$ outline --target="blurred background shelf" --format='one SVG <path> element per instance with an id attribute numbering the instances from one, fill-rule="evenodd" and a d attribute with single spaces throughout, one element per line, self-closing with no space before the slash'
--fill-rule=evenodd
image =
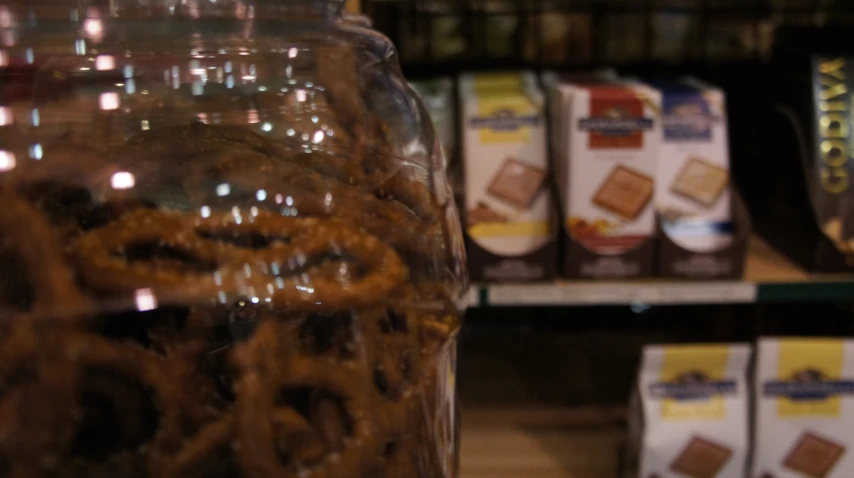
<path id="1" fill-rule="evenodd" d="M 726 281 L 704 282 L 659 280 L 624 282 L 598 282 L 568 281 L 548 283 L 485 285 L 473 287 L 470 296 L 470 305 L 477 307 L 610 305 L 629 305 L 740 304 L 778 302 L 804 302 L 854 300 L 854 276 L 844 275 L 811 275 L 800 268 L 770 246 L 761 238 L 754 236 L 751 241 L 744 280 L 740 281 Z"/>
<path id="2" fill-rule="evenodd" d="M 462 439 L 461 478 L 499 478 L 522 477 L 553 478 L 614 478 L 618 477 L 619 449 L 625 434 L 625 429 L 615 418 L 615 414 L 622 416 L 622 411 L 590 408 L 573 410 L 555 409 L 540 409 L 533 411 L 507 410 L 466 410 Z"/>

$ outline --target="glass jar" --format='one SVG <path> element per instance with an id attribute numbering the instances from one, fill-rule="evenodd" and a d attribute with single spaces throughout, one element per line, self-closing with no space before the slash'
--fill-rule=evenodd
<path id="1" fill-rule="evenodd" d="M 460 323 L 460 299 L 466 290 L 465 259 L 457 213 L 445 174 L 445 160 L 429 118 L 400 73 L 395 50 L 384 36 L 340 19 L 341 1 L 271 0 L 0 0 L 0 320 L 0 477 L 456 477 L 458 426 L 454 381 L 456 336 Z"/>

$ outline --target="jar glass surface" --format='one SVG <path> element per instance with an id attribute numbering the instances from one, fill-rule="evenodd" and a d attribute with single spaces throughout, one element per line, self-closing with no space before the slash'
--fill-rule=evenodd
<path id="1" fill-rule="evenodd" d="M 342 1 L 276 0 L 0 0 L 0 327 L 0 476 L 275 477 L 456 477 L 458 426 L 454 377 L 461 299 L 466 291 L 465 256 L 457 212 L 445 174 L 445 158 L 428 115 L 400 73 L 395 50 L 384 36 L 341 18 Z"/>

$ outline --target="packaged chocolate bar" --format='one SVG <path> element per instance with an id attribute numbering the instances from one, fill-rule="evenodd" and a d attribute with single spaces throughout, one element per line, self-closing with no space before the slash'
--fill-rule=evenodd
<path id="1" fill-rule="evenodd" d="M 850 478 L 854 469 L 854 378 L 854 340 L 834 339 L 768 339 L 759 340 L 757 352 L 754 456 L 751 477 L 760 478 Z"/>
<path id="2" fill-rule="evenodd" d="M 749 402 L 750 395 L 747 376 L 751 357 L 751 347 L 745 344 L 726 345 L 675 345 L 649 346 L 644 349 L 637 385 L 633 395 L 630 425 L 630 436 L 623 478 L 743 478 L 747 471 L 750 443 L 748 426 Z"/>
<path id="3" fill-rule="evenodd" d="M 765 174 L 766 187 L 752 201 L 761 214 L 757 214 L 757 227 L 772 244 L 811 272 L 854 272 L 854 185 L 851 180 L 854 171 L 852 121 L 850 96 L 854 83 L 854 51 L 845 46 L 850 31 L 842 29 L 831 29 L 817 33 L 805 28 L 780 32 L 780 43 L 775 49 L 775 66 L 772 87 L 773 103 L 764 142 L 768 149 L 755 166 L 757 172 Z M 778 234 L 783 229 L 788 234 Z"/>
<path id="4" fill-rule="evenodd" d="M 675 243 L 687 250 L 699 252 L 717 251 L 728 246 L 733 242 L 732 225 L 732 208 L 730 190 L 730 169 L 729 146 L 725 105 L 726 99 L 723 91 L 693 78 L 686 78 L 679 81 L 657 81 L 649 83 L 662 91 L 663 120 L 655 203 L 666 233 Z"/>
<path id="5" fill-rule="evenodd" d="M 471 277 L 476 281 L 525 281 L 551 279 L 556 273 L 556 231 L 553 205 L 549 189 L 544 98 L 536 83 L 536 76 L 528 72 L 518 73 L 464 75 L 460 81 L 460 98 L 462 115 L 466 218 Z"/>
<path id="6" fill-rule="evenodd" d="M 554 146 L 558 173 L 557 182 L 563 209 L 567 242 L 564 271 L 567 276 L 596 279 L 617 279 L 649 276 L 652 270 L 656 218 L 653 206 L 660 140 L 660 118 L 661 98 L 658 90 L 642 85 L 615 82 L 610 74 L 603 72 L 584 79 L 574 78 L 560 78 L 552 87 L 552 112 L 559 123 Z"/>

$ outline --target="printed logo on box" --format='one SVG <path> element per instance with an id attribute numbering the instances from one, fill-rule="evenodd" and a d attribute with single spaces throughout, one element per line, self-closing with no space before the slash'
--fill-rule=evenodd
<path id="1" fill-rule="evenodd" d="M 714 380 L 702 371 L 689 371 L 670 382 L 657 382 L 649 385 L 649 393 L 653 399 L 668 399 L 682 402 L 687 401 L 705 401 L 717 397 L 735 396 L 737 392 L 737 381 L 729 379 Z"/>
<path id="2" fill-rule="evenodd" d="M 665 141 L 698 141 L 707 142 L 713 140 L 713 129 L 722 119 L 711 113 L 708 103 L 699 96 L 691 99 L 679 98 L 674 98 L 664 95 L 664 116 L 663 125 Z"/>
<path id="3" fill-rule="evenodd" d="M 590 117 L 579 119 L 578 129 L 589 133 L 589 140 L 588 145 L 590 149 L 639 149 L 643 147 L 643 135 L 654 128 L 654 120 L 644 116 L 644 103 L 639 99 L 635 98 L 615 99 L 594 97 L 590 103 Z"/>
<path id="4" fill-rule="evenodd" d="M 579 120 L 579 128 L 585 131 L 594 131 L 613 136 L 624 136 L 639 131 L 651 130 L 654 124 L 652 119 L 641 117 L 630 117 L 626 111 L 620 108 L 613 108 L 605 113 L 606 116 L 599 117 L 583 118 Z"/>
<path id="5" fill-rule="evenodd" d="M 783 398 L 798 402 L 823 401 L 840 396 L 854 396 L 854 379 L 844 379 L 832 380 L 819 370 L 810 367 L 797 373 L 791 379 L 770 381 L 763 383 L 763 394 L 768 397 Z"/>
<path id="6" fill-rule="evenodd" d="M 511 109 L 510 108 L 497 110 L 488 116 L 483 116 L 472 118 L 469 123 L 472 128 L 479 129 L 487 129 L 504 132 L 511 132 L 526 128 L 531 128 L 539 126 L 541 119 L 539 115 L 519 115 Z"/>

